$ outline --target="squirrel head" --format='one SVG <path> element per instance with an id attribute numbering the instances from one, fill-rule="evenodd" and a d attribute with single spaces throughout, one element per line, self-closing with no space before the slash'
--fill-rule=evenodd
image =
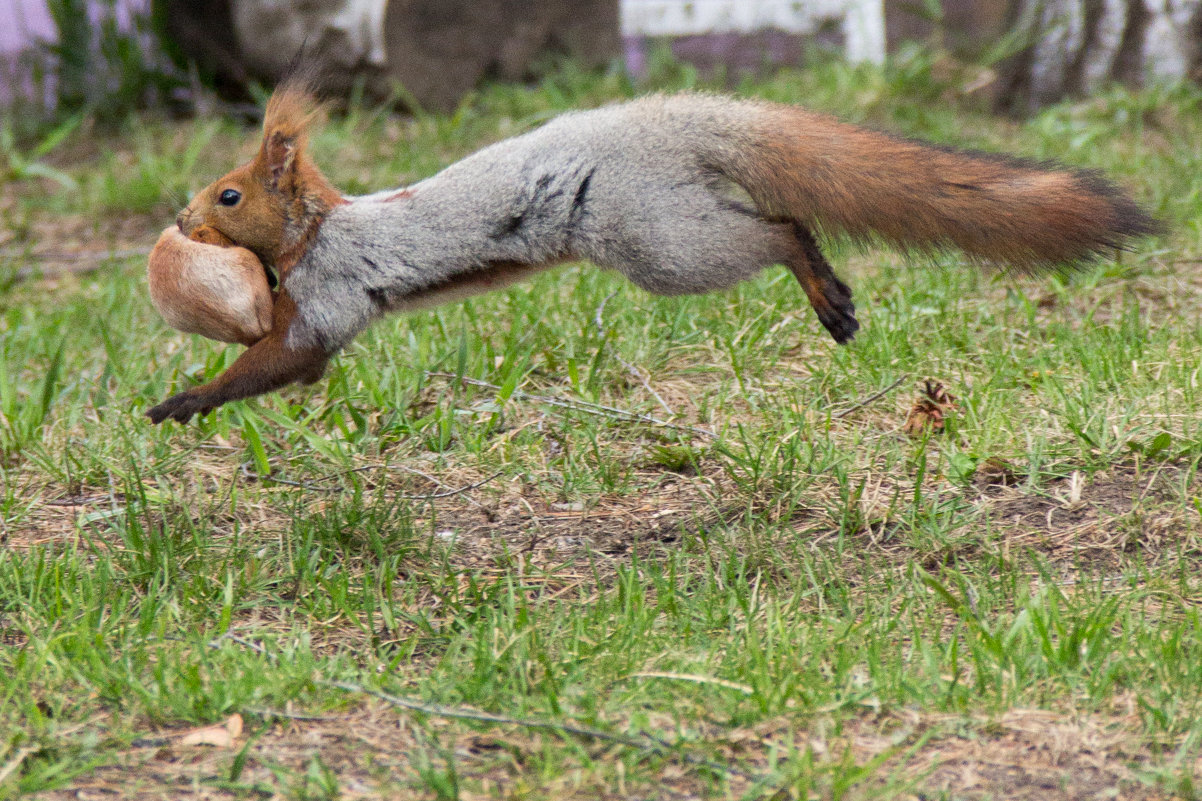
<path id="1" fill-rule="evenodd" d="M 306 151 L 308 128 L 322 110 L 304 82 L 284 83 L 274 92 L 267 105 L 260 148 L 254 159 L 232 171 L 197 193 L 177 218 L 178 229 L 187 237 L 203 225 L 214 229 L 235 244 L 251 250 L 266 264 L 275 266 L 291 252 L 300 249 L 330 208 L 345 201 L 313 163 Z"/>

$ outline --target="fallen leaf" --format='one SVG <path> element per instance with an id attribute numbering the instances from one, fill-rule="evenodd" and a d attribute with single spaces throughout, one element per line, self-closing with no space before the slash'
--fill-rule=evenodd
<path id="1" fill-rule="evenodd" d="M 243 720 L 240 714 L 234 713 L 224 723 L 211 725 L 190 730 L 179 735 L 179 744 L 183 746 L 191 746 L 204 745 L 222 748 L 233 748 L 243 729 Z"/>

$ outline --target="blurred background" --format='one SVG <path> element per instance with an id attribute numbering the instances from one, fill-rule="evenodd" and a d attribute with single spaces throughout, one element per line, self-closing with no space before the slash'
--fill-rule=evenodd
<path id="1" fill-rule="evenodd" d="M 230 104 L 250 100 L 255 86 L 275 82 L 302 46 L 328 67 L 326 91 L 436 111 L 450 110 L 484 80 L 529 81 L 565 59 L 586 67 L 617 67 L 639 77 L 664 53 L 721 81 L 834 54 L 855 62 L 879 63 L 914 46 L 940 53 L 942 70 L 960 71 L 961 85 L 995 110 L 1019 115 L 1115 81 L 1136 87 L 1153 78 L 1198 78 L 1202 69 L 1202 0 L 697 0 L 312 0 L 298 4 L 269 0 L 1 0 L 0 5 L 0 105 L 30 120 L 82 110 L 117 117 L 132 109 L 161 106 L 184 112 L 196 111 L 206 90 Z"/>

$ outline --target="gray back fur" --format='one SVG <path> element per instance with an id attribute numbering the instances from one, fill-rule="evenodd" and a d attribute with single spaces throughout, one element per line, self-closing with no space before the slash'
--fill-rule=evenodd
<path id="1" fill-rule="evenodd" d="M 406 306 L 408 297 L 502 262 L 549 266 L 569 259 L 584 259 L 620 271 L 644 289 L 661 294 L 697 293 L 727 287 L 784 258 L 793 244 L 786 226 L 764 220 L 749 199 L 733 197 L 721 165 L 748 156 L 753 144 L 745 128 L 757 109 L 754 103 L 703 95 L 652 96 L 622 105 L 566 114 L 527 134 L 492 145 L 411 187 L 412 194 L 395 199 L 396 191 L 355 198 L 329 213 L 308 251 L 287 275 L 285 284 L 299 311 L 288 336 L 290 346 L 319 344 L 329 352 L 342 348 L 380 314 Z"/>

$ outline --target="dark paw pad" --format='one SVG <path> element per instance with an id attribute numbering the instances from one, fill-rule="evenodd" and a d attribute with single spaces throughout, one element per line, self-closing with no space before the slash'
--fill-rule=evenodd
<path id="1" fill-rule="evenodd" d="M 214 408 L 210 401 L 201 396 L 188 392 L 175 395 L 149 410 L 146 414 L 154 424 L 159 424 L 169 418 L 181 423 L 186 423 L 196 414 L 204 415 Z"/>
<path id="2" fill-rule="evenodd" d="M 843 344 L 850 341 L 860 326 L 855 317 L 855 309 L 850 288 L 837 279 L 824 287 L 822 294 L 823 303 L 815 304 L 815 310 L 821 323 L 838 343 Z"/>
<path id="3" fill-rule="evenodd" d="M 849 301 L 844 307 L 830 307 L 818 311 L 819 320 L 838 344 L 845 344 L 853 339 L 860 326 L 854 315 L 854 306 Z"/>

